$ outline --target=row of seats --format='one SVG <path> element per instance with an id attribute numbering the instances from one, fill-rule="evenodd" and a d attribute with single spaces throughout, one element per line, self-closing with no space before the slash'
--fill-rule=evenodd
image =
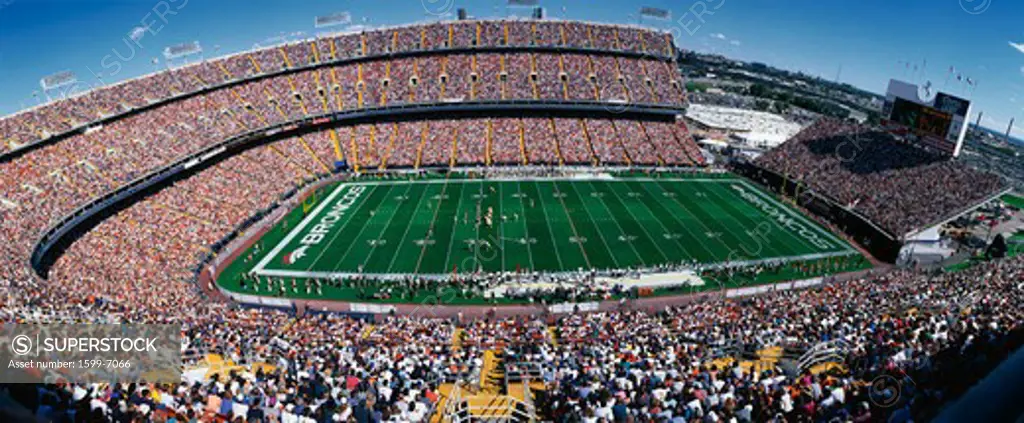
<path id="1" fill-rule="evenodd" d="M 237 100 L 226 103 L 245 108 L 279 109 L 285 112 L 274 121 L 333 111 L 370 107 L 458 101 L 537 100 L 613 102 L 617 104 L 644 103 L 678 105 L 686 102 L 681 82 L 672 64 L 656 60 L 574 54 L 517 53 L 513 54 L 470 54 L 384 60 L 304 71 L 241 84 L 229 89 L 217 90 L 202 96 L 215 98 L 229 92 Z M 68 130 L 112 113 L 109 107 L 76 107 L 73 101 L 61 103 L 62 111 L 46 108 L 0 120 L 0 137 L 3 141 L 2 151 Z M 150 100 L 141 100 L 118 110 L 141 106 Z M 150 117 L 158 109 L 144 113 Z M 174 106 L 191 99 L 168 104 Z"/>
<path id="2" fill-rule="evenodd" d="M 83 125 L 102 117 L 120 113 L 181 94 L 192 92 L 227 81 L 340 59 L 397 52 L 485 46 L 565 46 L 610 51 L 622 51 L 671 57 L 671 37 L 663 33 L 632 27 L 549 21 L 470 21 L 453 23 L 433 23 L 329 36 L 241 53 L 158 73 L 89 91 L 82 95 L 50 103 L 0 120 L 0 152 Z M 471 68 L 464 66 L 453 66 L 451 78 L 465 85 L 469 75 L 455 74 Z M 421 74 L 420 80 L 436 79 L 437 72 Z M 424 63 L 423 68 L 438 69 L 438 63 Z M 480 74 L 482 80 L 497 73 Z M 578 73 L 570 73 L 576 77 L 585 77 Z M 494 70 L 495 63 L 487 63 Z M 558 75 L 544 75 L 553 78 Z"/>
<path id="3" fill-rule="evenodd" d="M 348 132 L 350 164 L 366 169 L 405 167 L 441 167 L 463 165 L 560 165 L 573 164 L 698 166 L 706 163 L 684 123 L 618 120 L 559 118 L 491 118 L 368 124 L 354 126 L 343 132 Z"/>

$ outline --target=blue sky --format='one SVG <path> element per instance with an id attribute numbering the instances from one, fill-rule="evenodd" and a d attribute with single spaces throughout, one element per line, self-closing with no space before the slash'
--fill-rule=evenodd
<path id="1" fill-rule="evenodd" d="M 648 0 L 644 4 L 671 10 L 673 20 L 645 22 L 674 32 L 684 48 L 762 62 L 833 79 L 842 65 L 841 80 L 875 92 L 883 92 L 891 76 L 917 82 L 930 81 L 941 90 L 973 99 L 976 110 L 985 111 L 983 125 L 1002 129 L 1012 116 L 1022 123 L 1015 134 L 1024 136 L 1024 25 L 1024 2 L 1017 0 Z M 315 34 L 313 16 L 348 11 L 356 24 L 389 25 L 438 17 L 428 12 L 466 7 L 472 16 L 489 17 L 506 13 L 505 1 L 449 0 L 348 1 L 330 0 L 249 0 L 0 0 L 0 116 L 35 103 L 33 96 L 43 75 L 72 69 L 83 82 L 98 83 L 92 73 L 104 72 L 104 82 L 138 76 L 153 71 L 152 61 L 166 46 L 198 40 L 210 56 L 219 45 L 219 54 L 238 51 L 285 32 Z M 585 0 L 540 0 L 552 16 L 610 22 L 635 22 L 638 3 L 629 1 Z M 132 58 L 128 37 L 133 28 L 148 24 L 151 29 L 139 41 Z M 965 87 L 947 76 L 950 66 L 978 83 L 976 88 Z M 116 61 L 124 65 L 114 76 L 109 63 Z M 171 10 L 160 19 L 155 11 Z"/>

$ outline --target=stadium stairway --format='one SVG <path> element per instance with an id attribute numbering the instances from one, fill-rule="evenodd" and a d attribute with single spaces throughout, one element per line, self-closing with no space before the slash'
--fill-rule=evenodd
<path id="1" fill-rule="evenodd" d="M 360 335 L 360 339 L 365 340 L 369 338 L 375 328 L 375 326 L 371 324 L 368 324 L 362 331 Z"/>
<path id="2" fill-rule="evenodd" d="M 466 332 L 464 328 L 458 327 L 453 331 L 452 340 L 452 346 L 453 350 L 459 350 L 463 347 L 465 336 L 466 338 Z"/>
<path id="3" fill-rule="evenodd" d="M 499 357 L 499 353 L 494 350 L 488 350 L 484 352 L 482 370 L 481 368 L 479 385 L 482 391 L 496 394 L 502 391 L 505 372 L 503 364 L 503 359 Z"/>
<path id="4" fill-rule="evenodd" d="M 505 366 L 499 350 L 488 350 L 483 353 L 483 364 L 480 371 L 479 388 L 463 384 L 443 383 L 438 388 L 438 402 L 430 419 L 431 423 L 463 421 L 468 418 L 483 421 L 536 421 L 532 404 L 534 399 L 532 392 L 544 389 L 542 381 L 507 383 L 505 376 Z"/>
<path id="5" fill-rule="evenodd" d="M 735 357 L 729 356 L 717 358 L 710 361 L 708 365 L 713 365 L 721 369 L 729 368 L 737 363 L 745 372 L 758 373 L 768 370 L 772 370 L 781 365 L 780 360 L 783 360 L 784 350 L 781 346 L 772 346 L 752 351 L 746 351 L 742 352 Z"/>
<path id="6" fill-rule="evenodd" d="M 546 331 L 548 338 L 549 342 L 552 346 L 558 348 L 559 344 L 558 334 L 554 326 L 548 326 Z"/>

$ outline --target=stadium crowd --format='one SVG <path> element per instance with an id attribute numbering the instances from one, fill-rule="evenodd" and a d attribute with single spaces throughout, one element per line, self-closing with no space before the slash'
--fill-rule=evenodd
<path id="1" fill-rule="evenodd" d="M 631 310 L 628 306 L 612 312 L 459 321 L 421 316 L 383 318 L 373 323 L 334 314 L 314 314 L 299 319 L 283 311 L 232 308 L 201 301 L 193 295 L 158 307 L 132 303 L 140 298 L 109 299 L 98 296 L 84 303 L 86 291 L 38 290 L 30 303 L 23 287 L 13 287 L 2 312 L 4 320 L 24 323 L 56 320 L 182 323 L 189 358 L 214 353 L 238 363 L 267 363 L 175 385 L 108 384 L 35 386 L 25 402 L 36 414 L 59 421 L 69 416 L 103 419 L 215 419 L 255 421 L 425 421 L 439 400 L 439 384 L 476 373 L 483 350 L 502 349 L 507 367 L 540 363 L 546 390 L 538 392 L 537 405 L 542 416 L 557 421 L 767 421 L 775 419 L 818 421 L 877 421 L 895 415 L 925 418 L 965 389 L 1023 341 L 1020 324 L 1024 321 L 1024 258 L 985 263 L 957 274 L 931 275 L 902 271 L 798 291 L 782 291 L 746 298 L 707 301 L 655 310 Z M 781 365 L 755 371 L 736 364 L 720 364 L 726 345 L 749 347 L 777 345 L 799 353 L 827 341 L 840 341 L 844 349 L 830 360 L 842 360 L 848 371 L 835 373 L 786 372 Z M 465 331 L 460 348 L 453 347 L 453 334 L 458 326 Z M 556 344 L 545 334 L 551 327 Z"/>
<path id="2" fill-rule="evenodd" d="M 860 213 L 897 237 L 948 217 L 950 213 L 962 210 L 993 196 L 1006 187 L 1005 182 L 999 176 L 978 171 L 938 153 L 904 142 L 886 132 L 866 126 L 850 124 L 828 119 L 822 119 L 804 129 L 793 138 L 754 160 L 757 165 L 805 185 Z"/>
<path id="3" fill-rule="evenodd" d="M 315 105 L 313 86 L 325 98 L 330 91 L 338 94 L 323 106 L 341 109 L 408 102 L 436 101 L 442 98 L 483 99 L 521 98 L 594 100 L 594 81 L 618 85 L 622 77 L 616 62 L 624 69 L 646 73 L 623 76 L 630 81 L 651 81 L 648 86 L 632 85 L 633 101 L 676 103 L 684 101 L 681 85 L 665 58 L 671 58 L 671 42 L 668 34 L 622 26 L 598 25 L 575 22 L 480 21 L 464 23 L 441 22 L 333 35 L 282 45 L 270 46 L 155 73 L 142 77 L 79 93 L 70 98 L 53 101 L 0 120 L 0 153 L 89 124 L 99 119 L 233 81 L 269 74 L 268 83 L 244 84 L 257 98 L 274 93 L 279 99 L 300 91 L 311 105 Z M 448 54 L 450 48 L 510 47 L 559 46 L 643 55 L 643 59 L 612 57 L 603 62 L 613 64 L 596 68 L 591 62 L 601 56 L 562 54 Z M 364 65 L 343 65 L 303 71 L 292 75 L 276 75 L 281 71 L 363 56 L 377 57 Z M 403 59 L 389 59 L 389 53 L 438 50 L 438 55 Z M 655 102 L 651 92 L 666 96 Z M 72 82 L 74 93 L 84 83 Z M 365 98 L 355 94 L 362 90 Z M 298 81 L 298 86 L 287 82 Z"/>

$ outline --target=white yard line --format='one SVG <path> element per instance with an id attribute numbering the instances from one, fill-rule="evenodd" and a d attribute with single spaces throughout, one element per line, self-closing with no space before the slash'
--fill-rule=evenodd
<path id="1" fill-rule="evenodd" d="M 739 179 L 738 182 L 743 185 L 756 195 L 770 202 L 787 214 L 803 222 L 809 227 L 820 234 L 824 236 L 834 243 L 839 247 L 846 246 L 842 251 L 851 252 L 855 251 L 849 244 L 841 240 L 828 231 L 823 229 L 820 225 L 812 221 L 801 214 L 796 212 L 791 208 L 782 204 L 774 198 L 763 193 L 756 187 L 752 186 L 745 180 Z"/>
<path id="2" fill-rule="evenodd" d="M 310 264 L 306 267 L 306 271 L 308 271 L 330 250 L 333 243 L 344 230 L 351 221 L 354 216 L 352 216 L 344 222 L 334 233 L 317 255 L 315 259 L 310 261 Z M 353 211 L 353 215 L 359 212 L 365 205 L 369 203 L 368 201 L 364 201 Z M 370 197 L 378 188 L 374 185 L 367 196 Z M 391 188 L 388 188 L 390 193 Z"/>
<path id="3" fill-rule="evenodd" d="M 438 203 L 435 209 L 426 233 L 424 233 L 424 242 L 421 247 L 421 251 L 418 257 L 416 265 L 414 269 L 414 273 L 418 273 L 419 268 L 422 262 L 422 259 L 428 246 L 427 240 L 433 236 L 433 229 L 438 215 L 441 209 L 441 206 L 447 198 L 446 190 L 447 191 L 448 184 L 445 184 L 442 188 L 442 190 L 438 197 Z M 395 259 L 393 257 L 392 266 Z M 389 266 L 389 271 L 390 273 L 391 266 Z M 396 258 L 398 255 L 396 251 Z"/>
<path id="4" fill-rule="evenodd" d="M 459 194 L 459 199 L 454 210 L 454 215 L 456 223 L 453 225 L 448 247 L 446 253 L 445 264 L 443 268 L 446 272 L 448 268 L 449 269 L 448 265 L 450 264 L 452 247 L 454 244 L 455 234 L 458 223 L 458 211 L 460 211 L 463 198 L 466 194 L 466 190 L 462 190 Z"/>
<path id="5" fill-rule="evenodd" d="M 520 182 L 516 180 L 517 186 L 517 193 L 519 197 L 520 208 L 526 243 L 528 254 L 530 261 L 530 271 L 534 271 L 535 267 L 534 258 L 532 253 L 532 249 L 529 232 L 527 214 L 523 198 L 526 196 L 522 191 Z"/>
<path id="6" fill-rule="evenodd" d="M 714 258 L 715 254 L 712 251 L 705 247 L 700 236 L 691 231 L 689 225 L 669 210 L 668 215 L 680 225 L 686 233 L 688 233 L 697 245 L 708 254 L 709 257 Z M 650 194 L 655 195 L 655 193 L 648 184 L 640 184 L 643 189 Z M 684 208 L 690 218 L 699 222 L 700 220 L 697 216 L 691 213 L 686 209 Z M 670 196 L 665 196 L 664 194 L 669 192 L 659 185 L 658 186 L 662 191 L 662 195 L 666 198 L 675 198 Z M 673 191 L 672 195 L 676 195 Z M 667 205 L 665 208 L 668 209 Z"/>
<path id="7" fill-rule="evenodd" d="M 573 186 L 569 186 L 576 192 L 576 196 L 580 198 L 581 205 L 592 223 L 594 224 L 596 231 L 604 248 L 611 258 L 616 267 L 621 267 L 615 254 L 610 247 L 604 236 L 604 234 L 597 225 L 597 221 L 590 212 L 588 207 L 583 204 L 583 198 L 580 194 L 578 189 Z M 639 253 L 634 249 L 634 252 L 639 259 Z M 568 217 L 568 211 L 566 208 L 566 213 Z M 619 232 L 622 233 L 621 227 Z"/>
<path id="8" fill-rule="evenodd" d="M 383 238 L 383 236 L 394 221 L 398 211 L 402 207 L 399 205 L 391 216 L 388 222 L 382 230 L 377 239 L 378 241 Z M 371 251 L 363 261 L 363 267 L 365 268 L 377 247 L 376 243 L 371 247 Z M 405 236 L 412 224 L 412 220 L 411 217 L 407 224 L 405 233 L 403 235 L 402 241 L 398 243 L 398 248 L 401 248 L 402 243 L 404 242 Z M 413 215 L 418 212 L 423 200 L 427 195 L 424 191 L 414 210 Z M 396 250 L 391 262 L 389 262 L 388 272 L 390 272 L 391 266 L 394 262 L 394 258 L 399 255 Z M 408 196 L 409 191 L 411 191 L 411 184 L 407 189 L 403 196 Z"/>
<path id="9" fill-rule="evenodd" d="M 622 199 L 622 198 L 612 186 L 608 188 L 624 207 L 636 223 L 647 236 L 666 261 L 671 261 L 671 259 L 659 245 L 659 240 L 653 237 L 640 220 L 633 212 L 631 207 L 628 206 Z M 637 201 L 645 208 L 648 206 L 642 201 Z M 661 225 L 660 220 L 659 222 L 655 216 L 655 220 Z M 665 230 L 664 226 L 661 227 Z"/>
<path id="10" fill-rule="evenodd" d="M 784 253 L 774 246 L 776 243 L 762 236 L 757 231 L 761 224 L 760 222 L 755 222 L 750 226 L 740 221 L 740 217 L 743 211 L 739 211 L 739 216 L 734 216 L 726 209 L 726 205 L 730 200 L 714 193 L 713 190 L 706 190 L 706 196 L 715 196 L 719 201 L 715 203 L 729 219 L 736 223 L 737 229 L 746 228 L 742 234 L 755 241 L 759 252 L 763 249 L 769 254 L 756 254 L 758 255 L 786 256 Z M 769 225 L 776 227 L 784 233 L 788 235 L 796 237 L 798 241 L 803 242 L 799 237 L 778 225 L 766 216 L 762 216 L 764 220 L 770 222 Z M 743 236 L 737 236 L 731 225 L 724 225 L 731 234 L 738 239 L 745 240 Z M 765 214 L 765 212 L 748 203 L 747 204 L 751 206 L 761 214 Z M 811 250 L 821 250 L 811 246 Z"/>
<path id="11" fill-rule="evenodd" d="M 359 241 L 363 233 L 370 225 L 370 221 L 369 220 L 363 224 L 363 225 L 355 236 L 352 242 L 340 258 L 337 259 L 334 265 L 332 265 L 332 272 L 336 270 L 339 265 L 344 262 L 345 259 Z M 329 250 L 334 240 L 338 236 L 343 232 L 339 229 L 332 238 L 331 242 L 324 247 L 321 254 Z M 388 223 L 389 225 L 395 213 L 394 211 L 388 214 Z M 394 188 L 389 186 L 388 196 L 390 196 Z M 376 220 L 376 215 L 370 218 L 370 220 Z M 396 212 L 400 205 L 395 207 Z M 408 187 L 406 194 L 403 194 L 403 197 L 408 193 Z M 385 197 L 386 202 L 387 197 Z"/>
<path id="12" fill-rule="evenodd" d="M 545 217 L 545 222 L 548 226 L 548 231 L 551 238 L 557 260 L 559 263 L 559 268 L 565 269 L 564 263 L 561 259 L 557 242 L 554 237 L 554 232 L 550 226 L 550 219 L 546 212 L 546 204 L 543 199 L 544 195 L 540 191 L 539 187 L 535 186 L 541 205 L 541 210 Z M 572 220 L 568 216 L 567 212 L 566 210 L 567 217 L 571 225 Z M 582 244 L 577 244 L 581 250 L 582 248 Z M 588 267 L 591 267 L 588 260 Z M 577 241 L 579 237 L 577 233 Z M 572 230 L 575 234 L 575 229 Z"/>

